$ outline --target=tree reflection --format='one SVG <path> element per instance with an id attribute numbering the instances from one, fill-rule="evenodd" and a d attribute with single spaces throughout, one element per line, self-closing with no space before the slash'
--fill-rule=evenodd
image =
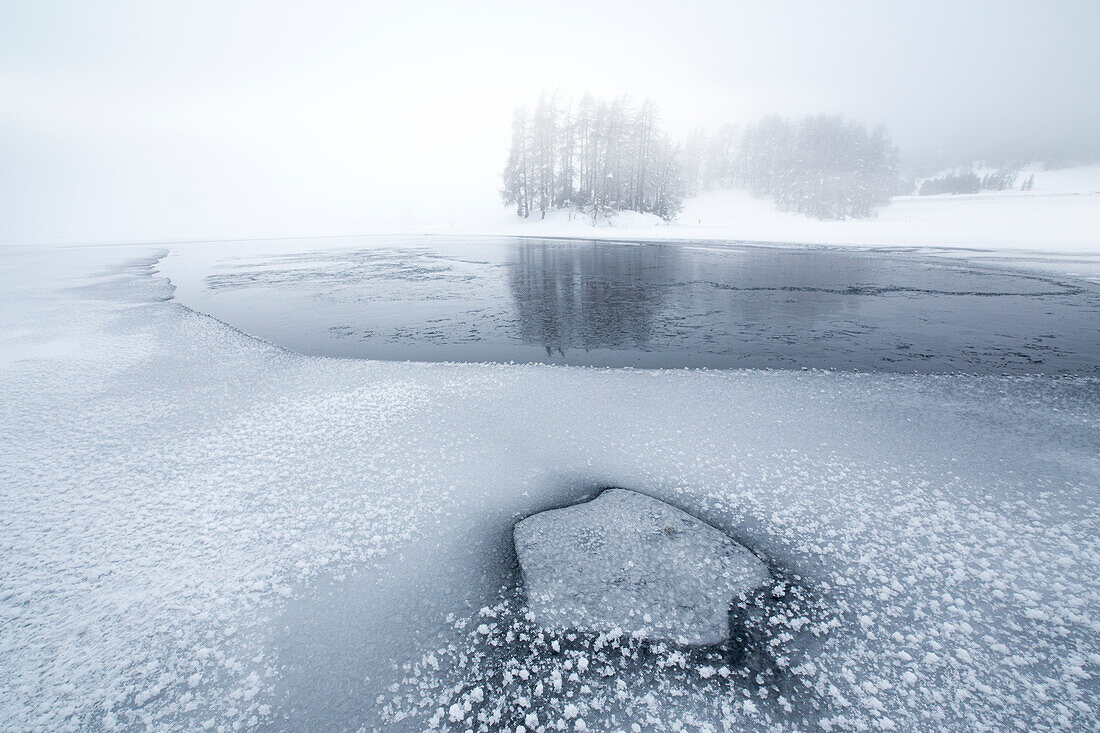
<path id="1" fill-rule="evenodd" d="M 558 241 L 518 240 L 508 280 L 515 308 L 519 338 L 525 343 L 545 347 L 548 358 L 564 357 L 568 349 L 585 349 L 643 347 L 653 338 L 659 313 L 677 276 L 680 254 L 674 247 L 589 242 L 575 244 Z"/>

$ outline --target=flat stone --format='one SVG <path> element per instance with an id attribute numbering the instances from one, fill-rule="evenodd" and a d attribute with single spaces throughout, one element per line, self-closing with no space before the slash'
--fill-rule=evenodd
<path id="1" fill-rule="evenodd" d="M 514 527 L 514 539 L 530 610 L 543 628 L 601 633 L 617 630 L 644 638 L 696 645 L 720 643 L 729 637 L 729 608 L 735 597 L 764 585 L 770 579 L 765 565 L 750 551 L 719 530 L 660 500 L 627 489 L 608 489 L 589 502 L 539 513 L 523 520 Z"/>

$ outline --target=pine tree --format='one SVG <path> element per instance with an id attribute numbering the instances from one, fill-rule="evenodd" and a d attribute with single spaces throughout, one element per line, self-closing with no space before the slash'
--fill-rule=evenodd
<path id="1" fill-rule="evenodd" d="M 512 137 L 508 158 L 503 175 L 504 183 L 502 194 L 505 204 L 516 206 L 517 215 L 524 218 L 529 217 L 531 212 L 531 184 L 530 179 L 531 163 L 529 155 L 529 116 L 525 107 L 517 107 L 513 114 Z"/>
<path id="2" fill-rule="evenodd" d="M 652 213 L 670 220 L 679 210 L 686 190 L 680 166 L 681 150 L 661 131 L 658 107 L 648 100 L 635 108 L 624 96 L 608 102 L 585 95 L 577 107 L 560 103 L 556 96 L 542 94 L 532 114 L 518 108 L 513 119 L 512 143 L 504 173 L 503 200 L 516 206 L 517 214 L 527 218 L 535 209 L 544 217 L 549 210 L 567 208 L 584 211 L 595 217 L 626 209 Z"/>

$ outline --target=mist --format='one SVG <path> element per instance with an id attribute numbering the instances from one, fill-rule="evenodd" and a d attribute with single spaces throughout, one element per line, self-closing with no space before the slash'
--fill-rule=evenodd
<path id="1" fill-rule="evenodd" d="M 350 234 L 378 228 L 446 224 L 504 216 L 499 195 L 512 109 L 549 90 L 568 98 L 586 93 L 654 100 L 671 135 L 682 139 L 698 128 L 751 121 L 767 114 L 841 113 L 870 125 L 886 123 L 907 169 L 924 170 L 990 158 L 1080 162 L 1096 158 L 1100 125 L 1100 51 L 1095 44 L 1100 8 L 1096 3 L 911 3 L 886 6 L 861 3 L 681 3 L 559 3 L 550 8 L 499 3 L 390 5 L 341 3 L 305 7 L 287 3 L 106 4 L 35 2 L 0 6 L 0 242 L 33 244 L 173 240 Z"/>
<path id="2" fill-rule="evenodd" d="M 0 0 L 0 731 L 636 731 L 1100 731 L 1100 43 L 1100 1 L 490 1 Z"/>

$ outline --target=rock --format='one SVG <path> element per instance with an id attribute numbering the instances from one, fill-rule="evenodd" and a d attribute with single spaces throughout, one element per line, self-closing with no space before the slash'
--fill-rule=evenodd
<path id="1" fill-rule="evenodd" d="M 515 525 L 514 540 L 530 609 L 539 625 L 551 629 L 571 629 L 599 633 L 621 629 L 624 633 L 687 644 L 716 644 L 729 638 L 729 609 L 733 598 L 764 585 L 770 579 L 766 566 L 747 549 L 717 529 L 657 499 L 629 490 L 608 489 L 589 502 L 533 515 Z"/>

